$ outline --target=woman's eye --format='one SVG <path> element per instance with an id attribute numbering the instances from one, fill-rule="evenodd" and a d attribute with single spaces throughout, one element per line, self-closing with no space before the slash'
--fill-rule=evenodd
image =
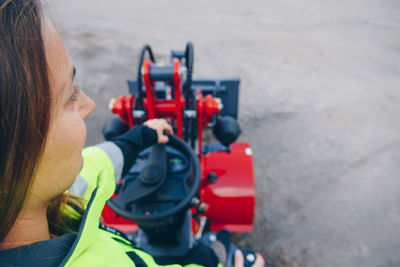
<path id="1" fill-rule="evenodd" d="M 76 101 L 79 95 L 80 89 L 80 88 L 74 85 L 73 87 L 73 91 L 71 97 L 70 95 L 69 101 L 74 102 Z"/>

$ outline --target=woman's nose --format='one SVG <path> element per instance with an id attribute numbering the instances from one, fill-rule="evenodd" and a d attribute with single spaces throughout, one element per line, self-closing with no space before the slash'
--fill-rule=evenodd
<path id="1" fill-rule="evenodd" d="M 83 118 L 84 118 L 93 112 L 96 106 L 93 100 L 89 97 L 83 92 L 81 90 L 81 98 L 82 100 L 79 107 L 79 112 L 82 117 Z"/>

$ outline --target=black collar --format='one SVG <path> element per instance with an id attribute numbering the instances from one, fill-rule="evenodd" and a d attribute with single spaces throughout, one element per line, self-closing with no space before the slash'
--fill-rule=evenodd
<path id="1" fill-rule="evenodd" d="M 68 233 L 70 234 L 65 234 L 59 237 L 44 241 L 36 242 L 29 245 L 22 246 L 7 250 L 0 250 L 0 266 L 30 266 L 34 267 L 43 266 L 58 266 L 66 256 L 70 249 L 77 236 L 77 233 Z"/>

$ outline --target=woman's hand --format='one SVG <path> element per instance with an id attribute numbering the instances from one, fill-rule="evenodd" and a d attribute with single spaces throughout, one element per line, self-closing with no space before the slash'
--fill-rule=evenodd
<path id="1" fill-rule="evenodd" d="M 234 257 L 234 266 L 237 267 L 244 267 L 244 258 L 242 253 L 240 250 L 236 250 Z M 252 267 L 263 267 L 265 266 L 265 262 L 263 257 L 260 254 L 256 253 L 256 260 Z"/>
<path id="2" fill-rule="evenodd" d="M 167 143 L 169 140 L 168 136 L 164 134 L 164 130 L 167 134 L 172 135 L 173 135 L 173 131 L 171 125 L 164 119 L 152 119 L 147 121 L 143 124 L 157 131 L 158 139 L 158 144 Z"/>

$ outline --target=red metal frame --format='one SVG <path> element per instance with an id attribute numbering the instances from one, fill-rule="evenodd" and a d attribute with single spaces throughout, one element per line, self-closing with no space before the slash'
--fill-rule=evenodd
<path id="1" fill-rule="evenodd" d="M 230 152 L 212 152 L 202 156 L 202 135 L 203 131 L 211 121 L 213 116 L 220 112 L 220 100 L 209 95 L 204 96 L 197 90 L 195 104 L 198 128 L 198 153 L 202 170 L 202 180 L 199 191 L 204 206 L 208 207 L 204 214 L 211 222 L 211 230 L 216 231 L 226 229 L 232 232 L 248 232 L 252 230 L 253 223 L 255 199 L 254 178 L 251 149 L 248 143 L 234 143 L 230 148 Z M 157 99 L 153 82 L 150 77 L 150 67 L 153 63 L 149 60 L 143 61 L 142 71 L 145 90 L 145 96 L 143 103 L 147 119 L 160 118 L 172 118 L 176 125 L 177 136 L 182 138 L 185 101 L 182 95 L 182 82 L 179 72 L 180 62 L 177 58 L 173 60 L 173 82 L 174 98 L 169 97 L 165 100 Z M 133 127 L 134 123 L 133 116 L 135 98 L 130 95 L 127 97 L 121 96 L 113 102 L 112 112 L 119 115 L 123 121 Z M 107 205 L 102 214 L 103 222 L 108 225 L 122 232 L 136 232 L 138 226 L 132 221 L 116 215 Z M 219 178 L 214 184 L 206 179 L 210 171 L 216 173 Z M 192 223 L 194 233 L 198 228 L 198 222 L 194 219 Z"/>
<path id="2" fill-rule="evenodd" d="M 120 96 L 115 100 L 112 101 L 112 112 L 115 114 L 119 115 L 121 119 L 124 123 L 128 124 L 131 129 L 134 125 L 133 114 L 135 100 L 133 95 L 129 95 L 128 97 Z"/>
<path id="3" fill-rule="evenodd" d="M 179 73 L 180 61 L 176 58 L 173 63 L 173 83 L 175 98 L 170 100 L 161 100 L 157 99 L 150 76 L 150 65 L 152 64 L 150 60 L 145 60 L 143 63 L 143 78 L 145 87 L 146 97 L 144 100 L 144 107 L 147 112 L 147 119 L 151 119 L 159 117 L 168 117 L 173 116 L 176 120 L 177 136 L 182 139 L 183 135 L 182 133 L 183 125 L 183 109 L 185 105 L 185 101 L 182 95 L 182 86 L 181 79 Z"/>

